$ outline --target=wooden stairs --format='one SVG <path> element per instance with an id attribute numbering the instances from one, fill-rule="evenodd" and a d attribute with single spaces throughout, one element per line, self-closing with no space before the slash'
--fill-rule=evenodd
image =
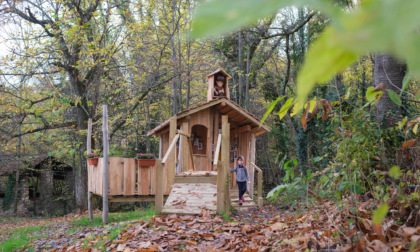
<path id="1" fill-rule="evenodd" d="M 230 191 L 231 203 L 232 207 L 239 210 L 251 208 L 258 208 L 258 205 L 250 198 L 248 194 L 245 194 L 244 197 L 245 201 L 241 207 L 239 204 L 239 200 L 238 195 L 239 193 L 237 189 L 231 189 Z"/>

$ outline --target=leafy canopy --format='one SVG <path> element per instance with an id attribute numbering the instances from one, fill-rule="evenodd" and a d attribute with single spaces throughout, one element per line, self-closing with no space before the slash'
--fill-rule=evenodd
<path id="1" fill-rule="evenodd" d="M 300 105 L 300 109 L 304 107 L 304 102 L 317 83 L 323 84 L 351 64 L 361 55 L 367 51 L 385 52 L 407 61 L 412 76 L 420 76 L 420 35 L 416 30 L 420 23 L 420 16 L 417 12 L 420 8 L 420 0 L 407 0 L 403 2 L 396 0 L 364 0 L 356 10 L 339 10 L 331 0 L 313 0 L 309 1 L 299 0 L 234 0 L 230 1 L 214 0 L 200 5 L 197 10 L 193 22 L 193 28 L 192 37 L 208 37 L 227 33 L 256 22 L 260 19 L 273 14 L 279 9 L 287 6 L 306 7 L 321 11 L 331 17 L 333 22 L 308 50 L 305 61 L 297 78 L 297 96 L 296 105 Z"/>

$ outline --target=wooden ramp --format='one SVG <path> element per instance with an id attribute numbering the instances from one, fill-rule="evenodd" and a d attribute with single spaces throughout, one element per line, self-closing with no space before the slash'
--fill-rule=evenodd
<path id="1" fill-rule="evenodd" d="M 162 213 L 171 214 L 200 214 L 203 209 L 210 212 L 212 214 L 216 213 L 217 207 L 217 188 L 216 184 L 212 183 L 175 183 L 173 186 L 169 196 L 163 208 Z"/>

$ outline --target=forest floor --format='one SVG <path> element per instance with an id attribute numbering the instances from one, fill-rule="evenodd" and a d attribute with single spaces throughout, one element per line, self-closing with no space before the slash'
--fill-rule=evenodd
<path id="1" fill-rule="evenodd" d="M 212 216 L 204 210 L 200 215 L 191 216 L 167 215 L 154 215 L 154 210 L 110 214 L 110 225 L 101 225 L 101 212 L 96 212 L 93 223 L 88 220 L 87 213 L 67 215 L 63 217 L 47 219 L 0 219 L 0 251 L 20 250 L 25 251 L 170 251 L 306 251 L 350 251 L 418 251 L 418 245 L 414 241 L 418 241 L 420 228 L 406 228 L 398 226 L 390 219 L 382 226 L 374 231 L 368 214 L 376 203 L 368 201 L 361 203 L 355 208 L 360 214 L 355 224 L 350 217 L 350 208 L 327 201 L 301 204 L 294 207 L 276 207 L 268 204 L 261 209 L 234 211 L 230 217 Z"/>

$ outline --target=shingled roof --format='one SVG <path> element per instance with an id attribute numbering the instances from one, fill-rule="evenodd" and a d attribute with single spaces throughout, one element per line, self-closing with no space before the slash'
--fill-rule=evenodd
<path id="1" fill-rule="evenodd" d="M 185 110 L 175 115 L 179 119 L 192 114 L 211 107 L 216 106 L 221 114 L 229 116 L 229 113 L 236 112 L 243 116 L 237 118 L 246 118 L 240 121 L 239 121 L 229 117 L 233 122 L 240 126 L 251 124 L 255 127 L 259 128 L 256 133 L 256 135 L 271 131 L 271 128 L 264 123 L 259 127 L 261 120 L 231 100 L 227 99 L 223 97 L 213 100 L 207 102 Z M 150 136 L 158 133 L 164 129 L 169 126 L 170 118 L 168 120 L 159 125 L 150 131 L 149 131 L 147 135 Z"/>

